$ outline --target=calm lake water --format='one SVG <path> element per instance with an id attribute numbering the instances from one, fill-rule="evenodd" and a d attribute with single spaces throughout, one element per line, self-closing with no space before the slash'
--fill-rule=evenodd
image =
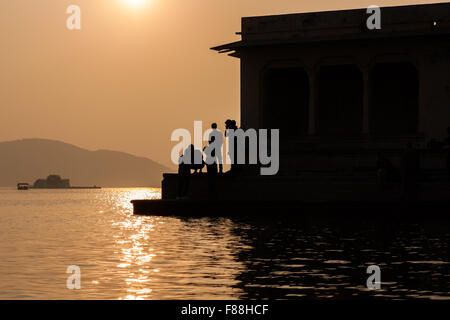
<path id="1" fill-rule="evenodd" d="M 447 221 L 374 223 L 369 219 L 358 223 L 317 221 L 281 221 L 277 219 L 245 219 L 211 218 L 191 219 L 132 216 L 131 199 L 160 198 L 160 189 L 45 190 L 18 191 L 11 189 L 0 189 L 0 299 L 296 299 L 326 299 L 379 298 L 386 297 L 396 299 L 450 299 L 450 233 Z M 366 287 L 366 268 L 374 263 L 381 268 L 381 289 L 369 291 Z M 81 290 L 70 290 L 66 288 L 67 267 L 75 264 L 81 268 Z"/>

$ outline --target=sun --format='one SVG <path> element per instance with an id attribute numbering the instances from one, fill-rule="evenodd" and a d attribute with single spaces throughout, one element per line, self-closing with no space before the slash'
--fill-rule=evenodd
<path id="1" fill-rule="evenodd" d="M 147 0 L 124 0 L 124 2 L 129 6 L 134 7 L 138 8 L 136 7 L 141 7 L 146 4 Z"/>

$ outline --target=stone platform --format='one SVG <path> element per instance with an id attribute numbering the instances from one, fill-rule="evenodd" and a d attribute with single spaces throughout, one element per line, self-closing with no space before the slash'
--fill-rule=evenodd
<path id="1" fill-rule="evenodd" d="M 405 217 L 435 214 L 449 216 L 450 208 L 450 184 L 446 180 L 445 172 L 430 172 L 424 173 L 413 195 L 405 199 L 400 183 L 389 183 L 381 189 L 377 186 L 375 176 L 371 173 L 355 173 L 305 172 L 301 175 L 291 176 L 241 176 L 217 175 L 215 183 L 215 198 L 210 198 L 212 193 L 208 192 L 209 185 L 207 174 L 193 174 L 191 178 L 188 194 L 188 200 L 177 200 L 178 174 L 165 174 L 162 183 L 162 200 L 133 200 L 134 213 L 167 216 L 228 216 L 265 215 L 272 216 L 284 215 L 297 216 L 344 213 L 348 215 L 399 215 L 407 211 Z"/>
<path id="2" fill-rule="evenodd" d="M 394 201 L 377 202 L 339 201 L 313 202 L 263 200 L 259 201 L 249 200 L 212 201 L 208 200 L 132 200 L 135 215 L 167 216 L 182 217 L 186 218 L 193 217 L 270 217 L 271 219 L 290 218 L 308 219 L 333 218 L 338 220 L 351 217 L 357 219 L 379 220 L 404 219 L 430 218 L 449 219 L 450 201 L 430 202 L 424 201 L 409 203 Z"/>

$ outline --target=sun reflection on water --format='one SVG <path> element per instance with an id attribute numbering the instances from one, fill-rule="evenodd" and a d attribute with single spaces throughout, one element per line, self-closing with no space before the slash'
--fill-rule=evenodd
<path id="1" fill-rule="evenodd" d="M 132 211 L 131 199 L 148 199 L 160 197 L 159 189 L 153 190 L 138 190 L 127 191 L 111 196 L 112 205 L 123 218 L 112 221 L 112 225 L 117 234 L 112 235 L 115 243 L 115 251 L 118 256 L 116 267 L 123 278 L 123 293 L 117 298 L 121 300 L 142 299 L 176 298 L 181 291 L 186 291 L 186 296 L 215 295 L 219 298 L 228 296 L 238 289 L 223 286 L 227 280 L 227 286 L 231 284 L 229 280 L 243 268 L 242 264 L 236 261 L 234 249 L 230 244 L 240 242 L 232 232 L 232 223 L 225 219 L 213 222 L 206 219 L 187 221 L 176 218 L 166 218 L 150 216 L 133 216 Z M 189 284 L 200 282 L 204 285 L 211 286 L 210 292 L 195 292 L 194 285 L 187 289 Z M 222 268 L 218 260 L 225 265 L 235 265 L 235 268 Z M 215 290 L 214 286 L 222 286 L 221 290 Z M 161 291 L 166 291 L 163 297 Z M 174 292 L 172 297 L 169 292 Z"/>

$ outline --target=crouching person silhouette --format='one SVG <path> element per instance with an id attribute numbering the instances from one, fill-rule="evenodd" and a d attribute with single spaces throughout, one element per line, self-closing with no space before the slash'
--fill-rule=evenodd
<path id="1" fill-rule="evenodd" d="M 194 174 L 198 173 L 199 172 L 201 173 L 203 168 L 205 164 L 203 160 L 203 155 L 201 151 L 195 148 L 193 144 L 192 144 L 188 146 L 188 147 L 184 152 L 184 156 L 183 154 L 185 164 L 189 165 L 190 169 L 194 170 Z"/>

